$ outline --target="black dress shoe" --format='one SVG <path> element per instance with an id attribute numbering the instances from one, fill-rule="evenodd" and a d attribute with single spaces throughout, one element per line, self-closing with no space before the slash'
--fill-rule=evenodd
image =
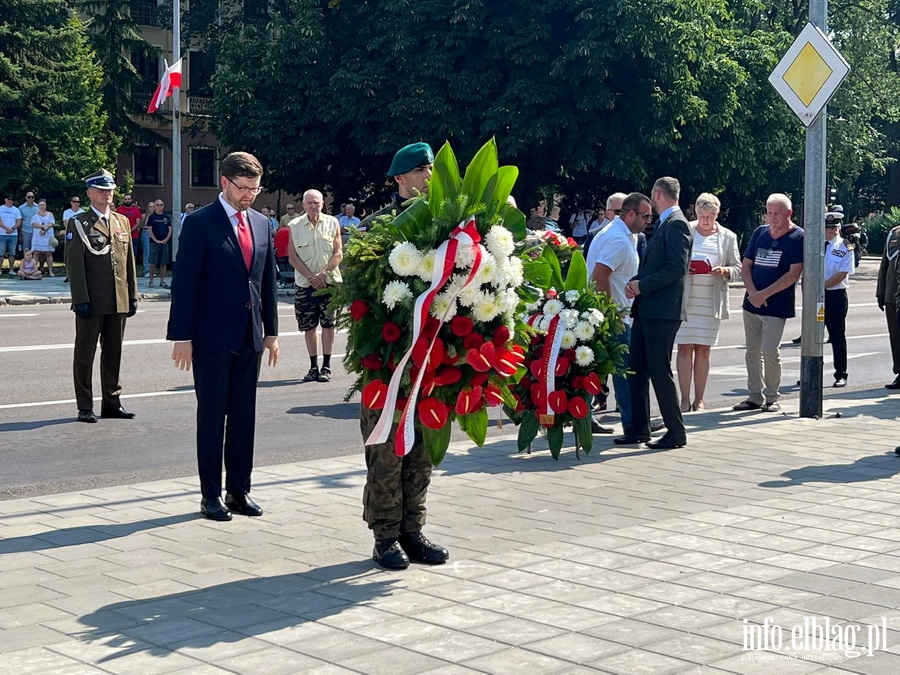
<path id="1" fill-rule="evenodd" d="M 246 494 L 226 494 L 224 503 L 228 510 L 246 516 L 254 517 L 263 515 L 263 510 Z"/>
<path id="2" fill-rule="evenodd" d="M 595 419 L 591 418 L 591 428 L 592 434 L 610 434 L 614 433 L 614 429 L 610 428 L 604 427 Z"/>
<path id="3" fill-rule="evenodd" d="M 627 435 L 619 437 L 613 439 L 614 444 L 619 445 L 628 445 L 644 443 L 650 440 L 651 436 L 631 435 Z"/>
<path id="4" fill-rule="evenodd" d="M 79 409 L 77 418 L 79 422 L 90 423 L 96 423 L 98 420 L 92 410 L 86 409 Z"/>
<path id="5" fill-rule="evenodd" d="M 652 449 L 663 450 L 673 449 L 683 447 L 686 445 L 686 439 L 678 441 L 664 436 L 657 441 L 645 443 L 647 447 Z"/>
<path id="6" fill-rule="evenodd" d="M 400 534 L 399 543 L 403 550 L 412 561 L 424 564 L 436 565 L 445 563 L 449 558 L 449 553 L 445 548 L 432 542 L 420 532 Z"/>
<path id="7" fill-rule="evenodd" d="M 410 563 L 410 559 L 401 547 L 397 539 L 389 539 L 376 542 L 373 552 L 373 560 L 385 569 L 398 570 L 406 569 Z"/>
<path id="8" fill-rule="evenodd" d="M 884 385 L 884 389 L 895 390 L 900 389 L 900 375 L 898 375 L 893 382 Z"/>
<path id="9" fill-rule="evenodd" d="M 201 498 L 200 511 L 206 518 L 217 521 L 230 521 L 232 517 L 231 513 L 225 505 L 220 497 L 209 501 L 205 498 Z"/>
<path id="10" fill-rule="evenodd" d="M 132 419 L 135 417 L 135 413 L 128 411 L 121 406 L 115 409 L 107 409 L 101 410 L 101 417 L 106 418 L 128 419 Z"/>

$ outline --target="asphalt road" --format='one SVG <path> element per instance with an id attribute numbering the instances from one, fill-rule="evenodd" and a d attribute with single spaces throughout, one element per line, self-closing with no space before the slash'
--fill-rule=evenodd
<path id="1" fill-rule="evenodd" d="M 171 346 L 164 341 L 168 302 L 144 302 L 137 316 L 128 321 L 122 371 L 125 407 L 137 413 L 136 420 L 102 420 L 93 426 L 76 422 L 71 370 L 74 318 L 66 306 L 0 307 L 0 373 L 4 374 L 0 391 L 0 499 L 29 494 L 43 494 L 194 474 L 195 410 L 191 375 L 177 370 L 170 360 Z M 280 305 L 282 359 L 276 369 L 263 366 L 258 396 L 257 465 L 361 453 L 357 402 L 342 401 L 351 381 L 335 357 L 335 376 L 331 383 L 299 383 L 309 366 L 302 336 L 297 332 L 291 303 Z M 851 286 L 849 323 L 850 375 L 848 389 L 879 388 L 892 378 L 885 322 L 874 301 L 874 281 L 878 260 L 864 260 Z M 722 323 L 719 344 L 714 349 L 707 398 L 708 407 L 730 406 L 746 395 L 742 323 L 739 309 L 742 291 L 732 289 L 732 319 Z M 801 350 L 788 342 L 800 333 L 800 318 L 790 320 L 785 333 L 783 393 L 796 398 Z M 825 344 L 825 383 L 831 383 L 831 349 Z M 335 354 L 345 352 L 345 336 L 338 335 Z M 511 433 L 508 424 L 503 430 L 491 429 L 491 435 Z M 615 414 L 602 417 L 604 424 L 616 422 Z M 99 393 L 99 374 L 95 374 L 95 393 Z"/>

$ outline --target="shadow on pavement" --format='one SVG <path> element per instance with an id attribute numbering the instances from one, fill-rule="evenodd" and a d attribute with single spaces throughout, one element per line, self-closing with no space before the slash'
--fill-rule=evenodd
<path id="1" fill-rule="evenodd" d="M 896 457 L 893 452 L 859 458 L 850 464 L 814 465 L 791 470 L 782 473 L 786 480 L 776 481 L 766 481 L 759 484 L 761 488 L 779 488 L 792 487 L 809 483 L 852 483 L 863 482 L 888 478 L 900 473 L 900 457 Z"/>
<path id="2" fill-rule="evenodd" d="M 320 417 L 339 420 L 354 420 L 359 419 L 359 414 L 360 404 L 358 403 L 344 403 L 306 406 L 298 406 L 285 411 L 289 414 L 306 415 L 314 417 Z"/>
<path id="3" fill-rule="evenodd" d="M 107 540 L 128 536 L 137 532 L 163 527 L 201 518 L 199 512 L 195 514 L 182 514 L 129 523 L 73 527 L 51 530 L 38 534 L 0 539 L 0 554 L 40 551 L 67 546 L 101 542 Z"/>
<path id="4" fill-rule="evenodd" d="M 73 415 L 69 417 L 47 420 L 39 420 L 23 422 L 9 422 L 0 424 L 0 433 L 16 432 L 36 430 L 47 427 L 73 423 L 78 423 L 77 416 Z"/>
<path id="5" fill-rule="evenodd" d="M 304 572 L 230 582 L 207 588 L 140 600 L 129 600 L 109 605 L 78 619 L 88 628 L 72 635 L 81 641 L 101 643 L 113 652 L 100 659 L 98 663 L 109 663 L 121 658 L 139 654 L 163 658 L 175 652 L 200 657 L 205 653 L 213 655 L 220 646 L 241 641 L 249 637 L 298 628 L 306 623 L 337 614 L 357 606 L 365 606 L 377 598 L 389 595 L 400 579 L 372 570 L 370 562 L 360 561 L 310 569 Z M 306 633 L 298 630 L 296 636 L 279 635 L 278 644 L 300 641 Z"/>

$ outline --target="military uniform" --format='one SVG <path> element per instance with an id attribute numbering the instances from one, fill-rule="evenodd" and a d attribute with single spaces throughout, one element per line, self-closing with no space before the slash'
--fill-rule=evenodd
<path id="1" fill-rule="evenodd" d="M 136 311 L 137 288 L 134 254 L 131 244 L 130 225 L 126 216 L 110 210 L 108 218 L 99 216 L 93 207 L 84 212 L 74 216 L 66 223 L 65 261 L 71 289 L 72 308 L 76 313 L 76 333 L 73 364 L 74 384 L 79 416 L 82 421 L 97 421 L 93 419 L 82 419 L 82 413 L 93 409 L 92 374 L 94 357 L 99 338 L 101 348 L 101 380 L 102 396 L 101 415 L 117 417 L 134 416 L 121 409 L 119 373 L 126 318 Z"/>
<path id="2" fill-rule="evenodd" d="M 426 518 L 425 502 L 432 471 L 431 461 L 425 451 L 421 432 L 417 427 L 413 445 L 406 457 L 398 457 L 395 452 L 395 439 L 397 427 L 394 423 L 387 443 L 365 446 L 367 477 L 363 495 L 363 518 L 373 532 L 376 542 L 373 557 L 381 566 L 390 569 L 404 569 L 411 560 L 427 564 L 442 564 L 450 557 L 446 549 L 429 541 L 422 533 Z M 434 160 L 431 148 L 425 143 L 415 143 L 402 148 L 395 156 L 388 175 L 395 178 L 404 174 L 430 167 Z M 369 409 L 361 405 L 360 424 L 363 439 L 370 437 L 383 411 Z M 361 225 L 369 228 L 379 216 L 402 212 L 404 199 L 397 193 L 388 205 L 365 219 Z"/>
<path id="3" fill-rule="evenodd" d="M 879 306 L 883 306 L 888 327 L 893 364 L 893 372 L 896 377 L 894 383 L 885 386 L 894 389 L 900 389 L 900 318 L 897 313 L 900 308 L 900 254 L 900 226 L 896 226 L 888 233 L 877 279 L 876 296 Z"/>

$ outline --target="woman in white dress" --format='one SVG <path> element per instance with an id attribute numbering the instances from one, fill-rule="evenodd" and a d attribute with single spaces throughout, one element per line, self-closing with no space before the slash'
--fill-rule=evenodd
<path id="1" fill-rule="evenodd" d="M 720 320 L 729 318 L 728 282 L 740 276 L 741 264 L 735 233 L 718 223 L 717 218 L 721 205 L 717 197 L 708 193 L 700 194 L 695 203 L 697 219 L 689 224 L 694 238 L 691 263 L 685 282 L 682 324 L 676 336 L 677 353 L 676 364 L 683 412 L 704 409 L 704 395 L 710 367 L 710 349 L 717 342 Z M 694 383 L 694 397 L 690 395 L 692 378 Z"/>
<path id="2" fill-rule="evenodd" d="M 33 233 L 30 246 L 36 258 L 39 271 L 45 262 L 48 270 L 48 276 L 53 277 L 53 253 L 54 249 L 49 243 L 54 233 L 55 219 L 52 213 L 46 210 L 46 201 L 42 199 L 38 203 L 39 210 L 32 218 Z"/>

